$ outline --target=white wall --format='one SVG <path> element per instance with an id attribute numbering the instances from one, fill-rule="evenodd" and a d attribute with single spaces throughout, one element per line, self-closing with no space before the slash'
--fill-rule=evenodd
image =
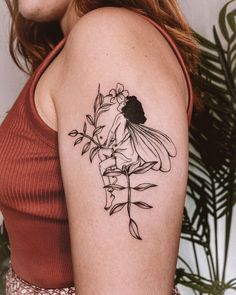
<path id="1" fill-rule="evenodd" d="M 8 50 L 9 21 L 9 17 L 7 9 L 4 1 L 0 1 L 0 66 L 0 122 L 1 122 L 6 112 L 11 105 L 15 99 L 17 94 L 22 86 L 25 80 L 25 75 L 20 72 L 11 59 Z"/>
<path id="2" fill-rule="evenodd" d="M 0 6 L 0 77 L 0 123 L 3 118 L 5 113 L 12 104 L 20 90 L 26 78 L 25 74 L 22 74 L 13 63 L 8 52 L 8 22 L 9 22 L 7 9 L 6 9 L 4 1 L 0 1 Z M 222 0 L 180 0 L 179 3 L 180 3 L 187 18 L 192 27 L 198 32 L 209 38 L 212 38 L 212 25 L 217 23 L 219 9 L 228 1 Z M 227 276 L 232 278 L 236 277 L 236 259 L 232 250 L 236 248 L 236 234 L 231 240 L 231 246 L 229 268 Z M 192 260 L 192 249 L 188 250 L 187 246 L 181 241 L 180 248 L 180 253 L 185 253 L 184 256 L 188 258 L 188 262 Z M 189 290 L 188 290 L 180 286 L 181 295 L 189 295 Z M 223 223 L 219 230 L 219 232 L 223 235 L 224 228 Z M 234 224 L 236 224 L 236 214 L 234 214 Z M 227 295 L 233 295 L 233 292 L 227 292 Z M 219 245 L 223 248 L 223 245 Z"/>

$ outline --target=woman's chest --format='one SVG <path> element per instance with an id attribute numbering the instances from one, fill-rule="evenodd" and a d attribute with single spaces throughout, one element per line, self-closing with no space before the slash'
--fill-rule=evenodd
<path id="1" fill-rule="evenodd" d="M 27 109 L 25 105 L 23 98 L 12 108 L 0 127 L 0 205 L 4 205 L 8 206 L 13 200 L 16 205 L 18 201 L 23 199 L 26 200 L 30 196 L 37 196 L 39 202 L 45 191 L 53 192 L 62 190 L 62 185 L 59 160 L 57 149 L 48 146 L 39 136 L 39 134 L 29 119 L 30 114 L 27 113 Z"/>

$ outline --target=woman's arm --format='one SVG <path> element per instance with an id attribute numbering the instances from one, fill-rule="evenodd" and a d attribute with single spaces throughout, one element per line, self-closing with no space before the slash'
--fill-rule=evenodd
<path id="1" fill-rule="evenodd" d="M 180 236 L 186 189 L 188 166 L 188 132 L 186 106 L 187 105 L 186 86 L 182 71 L 174 54 L 160 33 L 145 20 L 132 12 L 121 9 L 106 8 L 93 11 L 81 18 L 68 37 L 63 54 L 63 63 L 61 80 L 54 99 L 58 120 L 58 133 L 60 161 L 68 212 L 75 284 L 78 295 L 169 295 L 173 284 Z M 144 125 L 163 132 L 171 139 L 177 151 L 177 156 L 171 150 L 171 145 L 160 149 L 161 157 L 170 156 L 171 168 L 168 173 L 150 169 L 158 163 L 150 158 L 149 162 L 134 165 L 123 170 L 108 171 L 115 161 L 109 158 L 100 163 L 97 154 L 98 146 L 84 135 L 89 135 L 96 142 L 107 136 L 108 129 L 115 116 L 114 111 L 107 109 L 98 93 L 98 87 L 100 83 L 100 94 L 107 95 L 118 82 L 123 84 L 130 94 L 136 96 L 141 103 L 147 119 Z M 103 112 L 95 125 L 88 121 L 104 108 Z M 99 171 L 105 171 L 102 175 L 110 178 L 110 184 L 104 187 L 103 179 Z M 106 196 L 112 203 L 111 210 L 104 210 Z"/>

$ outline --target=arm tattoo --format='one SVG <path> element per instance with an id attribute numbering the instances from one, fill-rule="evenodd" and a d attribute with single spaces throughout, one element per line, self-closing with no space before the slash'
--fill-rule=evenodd
<path id="1" fill-rule="evenodd" d="M 156 184 L 146 182 L 134 185 L 131 185 L 131 179 L 135 180 L 135 175 L 142 174 L 148 175 L 154 171 L 168 172 L 171 168 L 171 162 L 170 158 L 177 156 L 177 151 L 175 146 L 171 139 L 165 134 L 159 131 L 144 125 L 146 119 L 141 102 L 134 96 L 130 96 L 128 91 L 124 89 L 123 84 L 117 83 L 116 88 L 110 90 L 108 94 L 104 96 L 100 91 L 100 83 L 97 94 L 93 107 L 93 115 L 87 114 L 82 131 L 74 130 L 70 131 L 68 135 L 75 138 L 74 145 L 75 146 L 83 142 L 82 155 L 88 152 L 91 164 L 96 155 L 98 162 L 99 168 L 106 196 L 106 203 L 104 209 L 108 211 L 110 215 L 120 212 L 125 207 L 127 207 L 129 222 L 129 232 L 135 239 L 142 240 L 139 233 L 139 229 L 137 224 L 131 216 L 131 207 L 136 206 L 143 209 L 150 209 L 154 207 L 145 202 L 132 200 L 135 191 L 142 192 L 157 186 Z M 105 119 L 109 113 L 114 114 L 112 124 L 104 124 Z M 105 133 L 105 141 L 102 142 L 103 136 L 100 135 Z M 120 200 L 114 204 L 115 199 Z M 100 122 L 103 122 L 103 126 Z"/>

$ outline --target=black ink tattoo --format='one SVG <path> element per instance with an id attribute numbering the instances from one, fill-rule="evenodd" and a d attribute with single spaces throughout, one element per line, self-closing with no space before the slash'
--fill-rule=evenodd
<path id="1" fill-rule="evenodd" d="M 171 139 L 165 134 L 159 131 L 144 125 L 146 119 L 141 102 L 134 96 L 130 96 L 128 91 L 124 89 L 123 84 L 117 83 L 116 88 L 110 90 L 108 95 L 104 96 L 100 91 L 100 83 L 97 94 L 93 107 L 93 115 L 87 114 L 86 119 L 84 123 L 82 132 L 79 132 L 75 129 L 69 132 L 68 135 L 76 138 L 74 142 L 74 146 L 81 143 L 82 141 L 86 141 L 82 149 L 82 155 L 89 151 L 89 157 L 91 164 L 95 156 L 98 156 L 99 162 L 99 167 L 106 195 L 106 203 L 104 209 L 110 210 L 109 214 L 112 215 L 121 211 L 126 205 L 129 219 L 129 233 L 136 239 L 142 240 L 139 233 L 139 229 L 137 224 L 131 216 L 131 206 L 134 205 L 143 209 L 150 209 L 154 207 L 142 201 L 131 201 L 132 191 L 137 191 L 141 192 L 157 186 L 157 184 L 149 183 L 142 183 L 133 187 L 131 184 L 131 175 L 143 174 L 149 171 L 157 171 L 168 172 L 171 168 L 171 162 L 170 158 L 177 156 L 177 151 L 175 146 Z M 102 138 L 101 134 L 106 126 L 97 123 L 100 117 L 103 113 L 112 110 L 115 112 L 114 120 L 107 133 L 105 141 L 101 143 Z M 127 201 L 112 204 L 121 190 L 127 191 L 126 197 Z M 123 178 L 125 185 L 118 182 Z"/>

